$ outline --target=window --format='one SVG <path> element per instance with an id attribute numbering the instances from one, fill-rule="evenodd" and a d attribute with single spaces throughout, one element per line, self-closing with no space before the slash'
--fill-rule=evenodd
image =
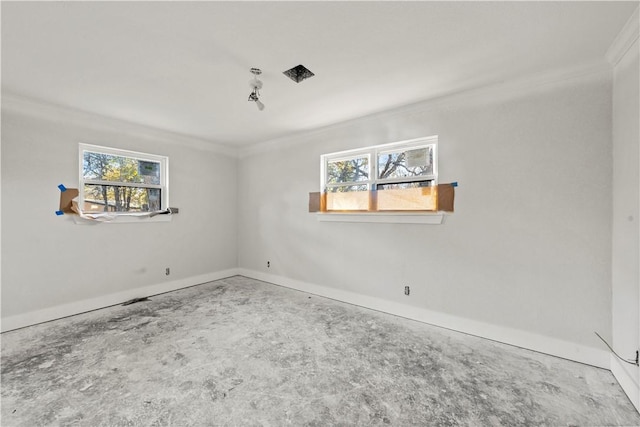
<path id="1" fill-rule="evenodd" d="M 110 212 L 123 215 L 144 212 L 152 212 L 166 209 L 168 205 L 168 158 L 164 156 L 153 155 L 85 144 L 80 144 L 79 148 L 80 176 L 79 206 L 84 213 L 91 213 Z"/>
<path id="2" fill-rule="evenodd" d="M 437 136 L 423 138 L 328 154 L 321 156 L 321 176 L 325 211 L 436 211 L 437 165 Z"/>

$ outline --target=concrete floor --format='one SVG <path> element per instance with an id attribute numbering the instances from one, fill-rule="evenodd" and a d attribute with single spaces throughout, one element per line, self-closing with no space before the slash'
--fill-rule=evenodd
<path id="1" fill-rule="evenodd" d="M 502 426 L 589 426 L 640 425 L 640 417 L 608 371 L 458 333 L 241 277 L 235 277 L 161 295 L 129 306 L 117 306 L 2 334 L 2 426 L 79 425 L 84 426 L 291 425 Z"/>

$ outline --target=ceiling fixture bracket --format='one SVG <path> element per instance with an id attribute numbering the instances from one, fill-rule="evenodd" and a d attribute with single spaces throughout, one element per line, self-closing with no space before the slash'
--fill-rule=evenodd
<path id="1" fill-rule="evenodd" d="M 302 81 L 315 75 L 315 74 L 302 65 L 297 66 L 283 72 L 285 75 L 295 82 L 298 83 Z"/>
<path id="2" fill-rule="evenodd" d="M 248 98 L 248 101 L 252 101 L 256 103 L 258 109 L 261 111 L 265 108 L 264 104 L 258 99 L 260 95 L 259 90 L 262 89 L 263 83 L 257 77 L 263 72 L 258 68 L 251 68 L 250 71 L 254 76 L 250 81 L 249 79 L 249 86 L 253 89 Z"/>

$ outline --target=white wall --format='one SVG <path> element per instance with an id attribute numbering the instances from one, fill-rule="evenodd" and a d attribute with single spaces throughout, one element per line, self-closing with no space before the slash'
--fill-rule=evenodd
<path id="1" fill-rule="evenodd" d="M 95 117 L 3 100 L 2 127 L 2 302 L 3 330 L 124 301 L 125 297 L 143 296 L 242 272 L 251 276 L 607 368 L 610 361 L 593 332 L 611 340 L 611 75 L 606 68 L 597 67 L 570 74 L 544 76 L 537 80 L 490 88 L 440 101 L 393 111 L 246 150 L 239 163 L 230 151 L 205 149 L 206 143 Z M 307 212 L 307 194 L 319 188 L 319 155 L 326 152 L 439 134 L 440 182 L 459 181 L 455 213 L 442 225 L 323 223 Z M 67 217 L 57 217 L 58 184 L 77 185 L 77 145 L 80 141 L 170 156 L 171 204 L 181 209 L 170 223 L 76 225 Z M 411 285 L 411 296 L 403 296 L 404 285 Z M 173 275 L 163 275 L 168 265 Z"/>
<path id="2" fill-rule="evenodd" d="M 598 66 L 565 74 L 555 73 L 381 114 L 245 150 L 239 163 L 233 152 L 202 141 L 19 99 L 4 97 L 2 109 L 2 330 L 6 330 L 218 278 L 239 272 L 273 282 L 599 366 L 610 367 L 638 407 L 638 370 L 613 362 L 593 333 L 597 331 L 630 357 L 639 343 L 639 203 L 638 97 L 638 43 L 616 64 L 612 91 L 610 71 Z M 455 213 L 442 225 L 426 225 L 317 222 L 315 215 L 307 213 L 307 194 L 319 188 L 319 157 L 322 153 L 439 134 L 440 182 L 459 181 Z M 171 204 L 181 209 L 170 223 L 75 225 L 68 216 L 56 217 L 59 194 L 56 185 L 76 186 L 78 141 L 170 156 Z M 411 285 L 411 296 L 403 296 L 404 285 Z M 172 276 L 164 276 L 164 267 L 171 267 Z"/>
<path id="3" fill-rule="evenodd" d="M 127 124 L 38 104 L 17 98 L 7 98 L 3 93 L 2 126 L 2 305 L 3 330 L 121 302 L 127 299 L 196 284 L 231 274 L 237 263 L 236 234 L 236 158 L 223 152 L 203 149 L 207 144 Z M 170 205 L 181 209 L 171 222 L 122 224 L 76 225 L 69 215 L 55 216 L 59 201 L 58 183 L 72 188 L 78 185 L 78 142 L 101 145 L 170 156 Z M 171 267 L 171 276 L 165 276 L 165 267 Z"/>
<path id="4" fill-rule="evenodd" d="M 613 98 L 613 186 L 612 309 L 613 347 L 624 358 L 632 360 L 640 346 L 640 143 L 640 116 L 639 87 L 640 65 L 638 39 L 638 10 L 620 35 L 630 34 L 624 40 L 636 40 L 630 46 L 623 43 L 620 55 L 614 59 Z M 639 411 L 640 409 L 640 367 L 624 363 L 612 357 L 612 371 Z"/>
<path id="5" fill-rule="evenodd" d="M 611 339 L 611 186 L 612 170 L 610 69 L 597 67 L 567 76 L 560 74 L 554 79 L 489 88 L 473 94 L 390 112 L 245 151 L 239 166 L 239 265 L 244 274 L 367 306 L 608 368 L 610 359 L 593 331 Z M 308 192 L 319 190 L 319 155 L 329 152 L 420 137 L 439 134 L 439 160 L 440 182 L 459 181 L 454 212 L 443 225 L 427 225 L 317 222 L 316 215 L 307 213 Z M 411 285 L 411 296 L 403 295 L 404 285 Z"/>

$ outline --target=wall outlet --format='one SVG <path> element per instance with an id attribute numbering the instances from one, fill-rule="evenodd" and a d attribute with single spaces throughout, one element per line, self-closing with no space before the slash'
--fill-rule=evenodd
<path id="1" fill-rule="evenodd" d="M 170 269 L 168 266 L 165 271 L 165 275 L 168 275 L 166 276 L 170 275 Z"/>
<path id="2" fill-rule="evenodd" d="M 270 261 L 267 261 L 267 268 L 270 268 Z"/>
<path id="3" fill-rule="evenodd" d="M 404 294 L 408 296 L 409 294 L 410 296 L 410 288 L 409 286 L 405 286 L 404 290 Z"/>

